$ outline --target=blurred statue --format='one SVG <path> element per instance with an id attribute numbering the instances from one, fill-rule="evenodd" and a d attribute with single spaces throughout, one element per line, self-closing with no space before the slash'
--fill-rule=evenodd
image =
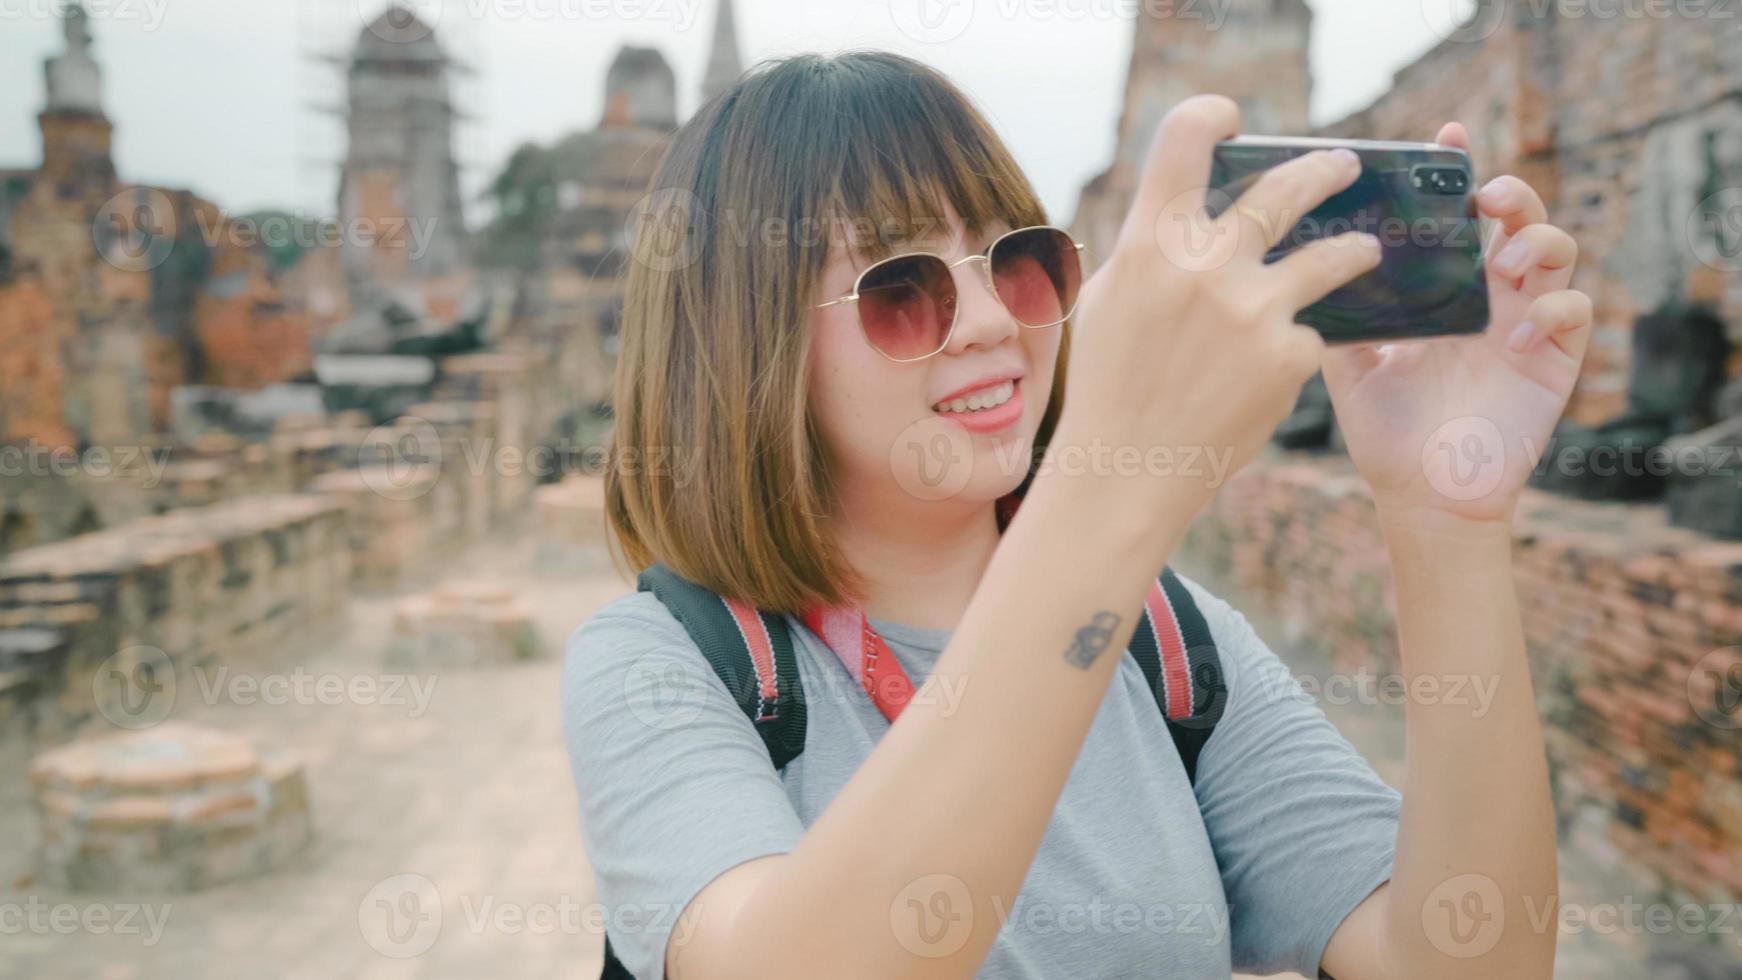
<path id="1" fill-rule="evenodd" d="M 1278 428 L 1272 438 L 1277 445 L 1287 449 L 1315 449 L 1336 448 L 1333 444 L 1336 422 L 1328 388 L 1322 374 L 1315 374 L 1304 386 L 1290 415 Z"/>
<path id="2" fill-rule="evenodd" d="M 1723 387 L 1714 400 L 1719 421 L 1709 427 L 1670 440 L 1667 446 L 1673 463 L 1666 498 L 1670 523 L 1727 539 L 1742 539 L 1742 378 L 1736 378 Z"/>
<path id="3" fill-rule="evenodd" d="M 101 115 L 101 70 L 90 52 L 92 41 L 88 15 L 81 4 L 71 3 L 63 11 L 63 34 L 67 50 L 46 60 L 44 64 L 48 111 L 80 112 Z"/>
<path id="4" fill-rule="evenodd" d="M 1717 422 L 1716 397 L 1725 382 L 1724 367 L 1730 348 L 1722 321 L 1708 309 L 1671 302 L 1637 320 L 1633 333 L 1633 354 L 1626 409 L 1619 416 L 1591 428 L 1568 420 L 1559 425 L 1531 483 L 1557 493 L 1593 500 L 1653 500 L 1662 496 L 1675 462 L 1666 444 L 1671 438 L 1705 429 Z"/>

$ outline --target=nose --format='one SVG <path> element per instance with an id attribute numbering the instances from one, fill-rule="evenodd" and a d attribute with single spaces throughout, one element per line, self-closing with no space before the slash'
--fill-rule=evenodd
<path id="1" fill-rule="evenodd" d="M 955 353 L 974 347 L 993 347 L 1018 334 L 1021 328 L 997 297 L 991 275 L 989 260 L 983 255 L 969 257 L 952 271 L 957 287 L 957 320 L 946 348 L 948 352 Z"/>

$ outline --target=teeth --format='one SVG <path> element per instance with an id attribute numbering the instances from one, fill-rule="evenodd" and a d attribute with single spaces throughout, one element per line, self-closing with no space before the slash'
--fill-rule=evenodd
<path id="1" fill-rule="evenodd" d="M 1008 401 L 1014 395 L 1014 381 L 1007 381 L 995 387 L 963 398 L 953 399 L 947 402 L 941 402 L 933 406 L 935 412 L 962 412 L 983 410 L 999 406 Z"/>

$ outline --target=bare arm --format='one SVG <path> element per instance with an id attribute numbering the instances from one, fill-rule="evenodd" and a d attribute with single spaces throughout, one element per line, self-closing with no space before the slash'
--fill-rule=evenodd
<path id="1" fill-rule="evenodd" d="M 1409 690 L 1449 689 L 1448 681 L 1482 685 L 1493 698 L 1407 699 L 1408 768 L 1393 880 L 1353 912 L 1325 950 L 1325 970 L 1340 980 L 1387 977 L 1550 977 L 1555 948 L 1556 834 L 1547 770 L 1512 577 L 1509 527 L 1409 520 L 1389 524 L 1386 536 L 1396 580 L 1403 669 Z"/>
<path id="2" fill-rule="evenodd" d="M 1409 683 L 1464 678 L 1492 686 L 1492 706 L 1407 701 L 1408 767 L 1394 878 L 1348 916 L 1324 952 L 1325 969 L 1342 980 L 1397 977 L 1547 977 L 1552 974 L 1556 935 L 1556 837 L 1543 740 L 1535 708 L 1511 566 L 1511 525 L 1518 497 L 1573 388 L 1592 332 L 1592 300 L 1570 286 L 1579 248 L 1566 232 L 1551 225 L 1542 198 L 1521 179 L 1501 175 L 1477 194 L 1478 209 L 1499 225 L 1485 260 L 1492 321 L 1483 335 L 1378 349 L 1357 348 L 1327 353 L 1324 371 L 1352 455 L 1373 488 L 1395 577 L 1403 667 Z M 1461 124 L 1442 127 L 1436 140 L 1468 149 L 1469 139 Z M 1453 462 L 1480 466 L 1469 482 L 1447 469 Z"/>

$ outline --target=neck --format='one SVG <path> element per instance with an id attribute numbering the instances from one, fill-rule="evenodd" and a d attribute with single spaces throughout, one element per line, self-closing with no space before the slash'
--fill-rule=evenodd
<path id="1" fill-rule="evenodd" d="M 909 502 L 909 507 L 845 506 L 846 516 L 837 522 L 837 541 L 845 556 L 866 580 L 867 592 L 862 608 L 870 616 L 923 628 L 953 630 L 964 612 L 1000 540 L 993 503 L 965 504 Z"/>

